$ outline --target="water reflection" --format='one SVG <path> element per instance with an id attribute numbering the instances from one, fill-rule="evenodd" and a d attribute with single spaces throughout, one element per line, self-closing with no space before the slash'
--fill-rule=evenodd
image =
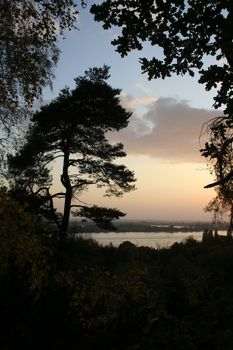
<path id="1" fill-rule="evenodd" d="M 175 233 L 161 232 L 154 233 L 138 232 L 112 232 L 108 233 L 94 233 L 84 235 L 87 237 L 93 238 L 101 244 L 105 246 L 111 244 L 115 246 L 119 246 L 122 242 L 127 241 L 131 242 L 137 246 L 147 246 L 155 248 L 159 248 L 168 247 L 177 242 L 181 242 L 187 238 L 192 237 L 199 241 L 202 239 L 202 232 L 179 232 Z M 226 233 L 222 231 L 218 231 L 220 235 L 226 235 Z"/>

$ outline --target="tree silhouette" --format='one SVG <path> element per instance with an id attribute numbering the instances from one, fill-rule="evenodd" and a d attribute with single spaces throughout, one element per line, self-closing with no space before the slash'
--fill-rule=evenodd
<path id="1" fill-rule="evenodd" d="M 225 214 L 229 214 L 230 220 L 229 230 L 233 231 L 233 180 L 232 176 L 233 170 L 233 162 L 232 143 L 233 137 L 231 129 L 225 117 L 220 118 L 220 117 L 210 122 L 208 131 L 210 137 L 203 150 L 201 150 L 203 155 L 210 158 L 209 163 L 216 177 L 216 181 L 212 184 L 205 186 L 207 188 L 219 185 L 218 187 L 215 187 L 216 193 L 216 197 L 210 202 L 206 208 L 207 211 L 212 211 L 215 218 L 221 217 Z M 223 182 L 222 179 L 226 179 Z"/>
<path id="2" fill-rule="evenodd" d="M 229 216 L 229 222 L 228 233 L 232 233 L 233 229 L 233 205 L 232 192 L 233 194 L 232 188 L 230 189 L 227 187 L 223 186 L 216 191 L 216 195 L 214 199 L 211 200 L 205 208 L 206 213 L 207 212 L 211 212 L 213 213 L 213 217 L 216 222 L 220 220 L 225 216 Z"/>
<path id="3" fill-rule="evenodd" d="M 224 115 L 220 117 L 218 121 L 213 123 L 213 128 L 226 129 L 225 133 L 227 146 L 222 148 L 221 153 L 231 152 L 232 138 L 230 131 L 232 127 L 233 103 L 233 22 L 233 2 L 229 0 L 191 0 L 187 1 L 183 0 L 130 1 L 120 0 L 107 0 L 98 5 L 93 5 L 91 9 L 96 21 L 103 21 L 105 30 L 117 25 L 121 30 L 121 34 L 111 42 L 117 47 L 117 51 L 124 56 L 134 49 L 143 50 L 143 42 L 148 42 L 158 50 L 158 56 L 151 59 L 144 57 L 140 59 L 143 72 L 148 73 L 149 79 L 169 77 L 174 74 L 181 75 L 188 74 L 192 76 L 199 72 L 199 83 L 204 84 L 207 91 L 215 88 L 214 107 L 218 108 L 222 107 Z M 217 181 L 207 187 L 223 184 L 233 179 L 233 171 L 230 164 L 225 163 L 226 167 L 222 173 L 216 174 Z M 203 155 L 212 161 L 214 171 L 221 166 L 219 158 L 211 146 L 211 139 L 209 147 L 207 142 Z"/>
<path id="4" fill-rule="evenodd" d="M 32 118 L 32 123 L 27 134 L 25 143 L 14 156 L 9 155 L 9 170 L 12 180 L 12 189 L 14 193 L 29 195 L 31 199 L 36 198 L 39 207 L 49 206 L 49 211 L 58 227 L 61 239 L 66 238 L 71 209 L 75 209 L 75 215 L 89 218 L 95 221 L 99 226 L 110 227 L 113 219 L 126 215 L 116 209 L 102 208 L 95 206 L 89 207 L 83 203 L 73 203 L 73 199 L 79 199 L 79 195 L 91 185 L 95 185 L 99 188 L 105 187 L 107 196 L 119 196 L 134 189 L 134 174 L 123 165 L 114 164 L 115 158 L 126 156 L 121 143 L 111 144 L 106 137 L 106 133 L 110 131 L 118 131 L 127 126 L 131 113 L 126 111 L 120 104 L 119 96 L 120 90 L 112 88 L 106 81 L 109 77 L 109 67 L 105 66 L 101 68 L 94 68 L 86 71 L 84 76 L 75 79 L 76 85 L 75 90 L 64 89 L 57 98 L 48 105 L 41 108 Z M 60 181 L 65 190 L 58 193 L 51 194 L 51 186 L 52 180 L 49 167 L 54 160 L 62 158 Z M 64 198 L 64 207 L 61 220 L 57 215 L 53 202 L 54 198 Z"/>
<path id="5" fill-rule="evenodd" d="M 40 0 L 34 1 L 4 0 L 0 2 L 0 42 L 1 46 L 0 53 L 0 117 L 3 122 L 12 121 L 20 115 L 15 111 L 24 104 L 31 105 L 34 99 L 39 97 L 43 87 L 51 83 L 53 76 L 53 67 L 57 63 L 59 52 L 57 45 L 58 34 L 63 34 L 65 30 L 75 28 L 77 21 L 77 6 L 73 0 L 55 0 L 44 1 Z M 84 1 L 80 0 L 80 4 L 84 7 Z"/>

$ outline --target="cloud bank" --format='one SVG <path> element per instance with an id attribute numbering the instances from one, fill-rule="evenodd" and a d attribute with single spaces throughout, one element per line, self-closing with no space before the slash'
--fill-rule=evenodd
<path id="1" fill-rule="evenodd" d="M 191 107 L 187 101 L 181 101 L 171 98 L 160 98 L 156 101 L 151 101 L 147 105 L 147 113 L 141 118 L 135 114 L 132 117 L 128 127 L 116 136 L 118 140 L 124 144 L 127 154 L 136 156 L 141 155 L 153 157 L 161 161 L 165 161 L 181 163 L 194 162 L 199 162 L 206 161 L 201 156 L 199 150 L 201 147 L 199 138 L 202 125 L 215 117 L 219 116 L 219 111 L 196 108 Z M 204 144 L 204 137 L 201 143 Z M 134 105 L 133 100 L 130 105 Z"/>

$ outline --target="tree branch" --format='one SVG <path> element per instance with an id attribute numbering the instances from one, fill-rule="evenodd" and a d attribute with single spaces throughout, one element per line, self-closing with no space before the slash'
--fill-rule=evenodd
<path id="1" fill-rule="evenodd" d="M 74 205 L 74 204 L 69 207 L 71 208 L 75 208 L 73 207 L 80 208 L 86 208 L 86 206 L 82 205 Z"/>
<path id="2" fill-rule="evenodd" d="M 232 179 L 233 175 L 233 170 L 231 170 L 225 177 L 213 183 L 209 184 L 203 187 L 206 188 L 211 188 L 219 185 L 223 185 L 227 182 Z"/>
<path id="3" fill-rule="evenodd" d="M 56 214 L 53 203 L 53 199 L 49 192 L 49 189 L 47 189 L 47 193 L 49 201 L 50 207 L 50 208 L 54 221 L 56 224 L 59 230 L 61 230 L 61 225 Z"/>
<path id="4" fill-rule="evenodd" d="M 62 192 L 61 192 L 51 195 L 51 198 L 55 198 L 56 197 L 60 198 L 65 197 L 66 194 Z"/>

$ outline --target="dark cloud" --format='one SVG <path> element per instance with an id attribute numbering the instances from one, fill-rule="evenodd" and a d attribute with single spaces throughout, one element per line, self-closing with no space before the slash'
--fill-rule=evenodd
<path id="1" fill-rule="evenodd" d="M 127 129 L 123 130 L 117 137 L 125 146 L 127 154 L 136 155 L 147 155 L 163 161 L 180 162 L 200 162 L 204 160 L 200 155 L 200 142 L 199 138 L 202 125 L 211 119 L 219 115 L 218 111 L 190 107 L 187 101 L 178 101 L 172 98 L 160 98 L 155 102 L 148 106 L 148 111 L 141 119 L 136 115 L 132 116 L 132 119 Z M 205 139 L 202 139 L 202 145 Z"/>

